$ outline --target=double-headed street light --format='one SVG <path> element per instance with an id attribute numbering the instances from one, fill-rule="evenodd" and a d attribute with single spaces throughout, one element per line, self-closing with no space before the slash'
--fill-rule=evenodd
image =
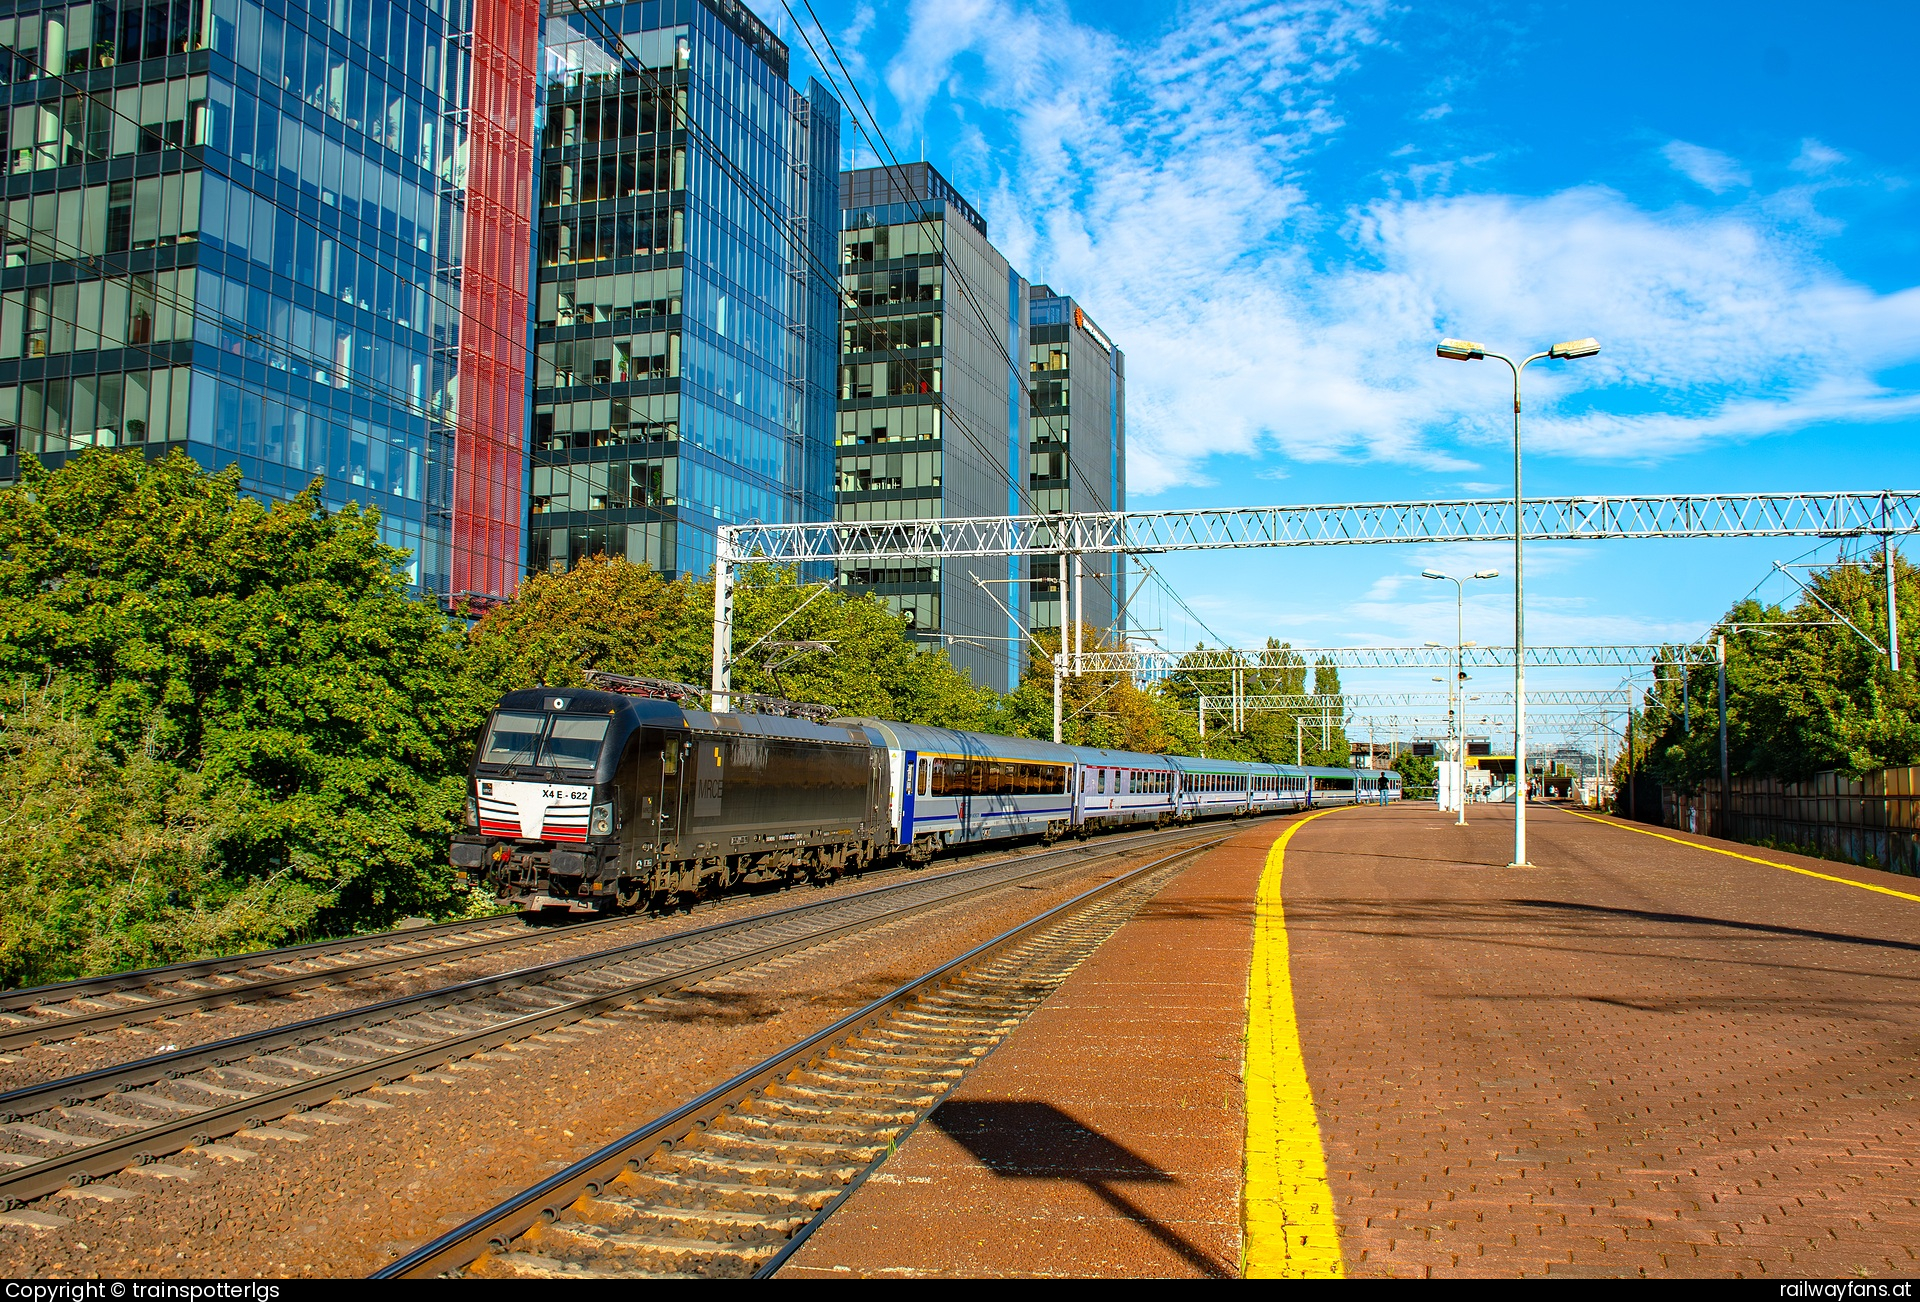
<path id="1" fill-rule="evenodd" d="M 1446 338 L 1436 348 L 1437 355 L 1443 359 L 1469 361 L 1493 358 L 1509 364 L 1513 377 L 1514 455 L 1515 639 L 1515 834 L 1513 867 L 1526 867 L 1525 816 L 1526 804 L 1525 771 L 1525 677 L 1523 579 L 1523 510 L 1521 462 L 1521 371 L 1528 365 L 1543 359 L 1569 360 L 1597 355 L 1601 347 L 1596 339 L 1590 338 L 1560 343 L 1517 362 L 1506 356 L 1488 351 L 1476 342 Z"/>
<path id="2" fill-rule="evenodd" d="M 1464 826 L 1466 822 L 1464 792 L 1464 728 L 1465 696 L 1464 649 L 1471 644 L 1464 641 L 1463 607 L 1464 603 L 1464 580 L 1428 568 L 1421 573 L 1423 578 L 1455 582 L 1456 602 L 1455 684 L 1449 692 L 1450 704 L 1456 689 L 1460 695 L 1460 708 L 1455 714 L 1457 721 L 1457 750 L 1455 761 L 1459 766 L 1457 825 Z M 1469 576 L 1471 580 L 1487 580 L 1499 578 L 1498 571 L 1482 569 Z"/>

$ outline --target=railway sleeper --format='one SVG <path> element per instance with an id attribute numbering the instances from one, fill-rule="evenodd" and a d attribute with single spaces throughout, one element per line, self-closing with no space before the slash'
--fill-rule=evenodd
<path id="1" fill-rule="evenodd" d="M 830 1061 L 843 1069 L 868 1074 L 887 1079 L 918 1079 L 923 1076 L 950 1077 L 971 1068 L 984 1052 L 952 1053 L 865 1050 L 848 1051 L 843 1049 L 835 1052 Z"/>
<path id="2" fill-rule="evenodd" d="M 798 1161 L 813 1165 L 857 1160 L 863 1162 L 868 1161 L 885 1147 L 885 1141 L 856 1146 L 833 1141 L 809 1140 L 786 1140 L 739 1130 L 722 1129 L 715 1127 L 702 1132 L 699 1137 L 698 1148 L 731 1160 L 784 1163 Z"/>
<path id="3" fill-rule="evenodd" d="M 661 1271 L 689 1271 L 703 1276 L 745 1278 L 778 1251 L 779 1243 L 725 1243 L 703 1239 L 654 1238 L 620 1232 L 585 1223 L 573 1222 L 536 1226 L 524 1239 L 542 1255 L 563 1255 L 570 1259 L 587 1258 L 599 1270 L 617 1269 L 622 1264 L 641 1268 L 639 1272 L 651 1275 Z"/>
<path id="4" fill-rule="evenodd" d="M 804 1166 L 789 1162 L 736 1159 L 728 1155 L 691 1148 L 678 1150 L 655 1159 L 662 1163 L 663 1169 L 680 1171 L 709 1178 L 726 1178 L 743 1179 L 747 1182 L 799 1188 L 815 1184 L 843 1185 L 864 1169 L 865 1161 L 853 1161 L 817 1166 Z"/>
<path id="5" fill-rule="evenodd" d="M 761 1115 L 775 1120 L 784 1117 L 806 1121 L 823 1117 L 836 1118 L 844 1116 L 844 1106 L 839 1102 L 815 1101 L 762 1094 L 751 1102 L 752 1112 L 738 1115 Z M 889 1108 L 867 1107 L 860 1112 L 862 1121 L 878 1127 L 906 1126 L 919 1115 L 915 1107 L 903 1105 Z"/>
<path id="6" fill-rule="evenodd" d="M 648 1237 L 700 1240 L 727 1243 L 763 1241 L 771 1236 L 777 1245 L 810 1219 L 809 1211 L 791 1206 L 773 1213 L 692 1207 L 673 1207 L 616 1196 L 585 1195 L 575 1202 L 569 1210 L 583 1221 L 611 1230 Z"/>
<path id="7" fill-rule="evenodd" d="M 867 1052 L 908 1052 L 925 1053 L 961 1050 L 987 1036 L 995 1035 L 1003 1029 L 996 1023 L 983 1023 L 978 1025 L 953 1027 L 930 1025 L 918 1025 L 906 1030 L 890 1031 L 884 1034 L 869 1033 Z"/>
<path id="8" fill-rule="evenodd" d="M 686 1208 L 715 1207 L 724 1209 L 775 1214 L 804 1211 L 810 1216 L 837 1196 L 839 1188 L 827 1185 L 783 1187 L 713 1179 L 682 1172 L 670 1172 L 650 1166 L 624 1173 L 603 1191 L 634 1201 Z"/>
<path id="9" fill-rule="evenodd" d="M 730 1131 L 759 1137 L 768 1142 L 807 1142 L 852 1145 L 884 1144 L 897 1136 L 911 1118 L 910 1113 L 896 1125 L 864 1125 L 842 1120 L 837 1121 L 805 1120 L 796 1117 L 764 1114 L 757 1112 L 738 1112 L 729 1117 L 725 1123 Z"/>
<path id="10" fill-rule="evenodd" d="M 910 1098 L 930 1097 L 930 1091 L 944 1088 L 947 1082 L 928 1082 L 923 1074 L 885 1075 L 833 1069 L 823 1065 L 810 1070 L 808 1084 L 794 1088 L 817 1088 L 820 1092 L 835 1091 L 851 1097 L 889 1097 Z M 942 1074 L 952 1079 L 963 1073 L 956 1071 Z"/>
<path id="11" fill-rule="evenodd" d="M 866 1034 L 873 1036 L 904 1036 L 910 1034 L 939 1034 L 952 1033 L 963 1036 L 975 1034 L 982 1028 L 996 1028 L 1011 1025 L 1010 1018 L 988 1009 L 958 1009 L 950 1011 L 939 1010 L 929 1003 L 897 1012 L 889 1023 L 869 1030 Z M 898 1029 L 891 1023 L 897 1023 L 902 1029 Z"/>
<path id="12" fill-rule="evenodd" d="M 625 1271 L 589 1269 L 578 1263 L 527 1252 L 488 1254 L 468 1268 L 469 1273 L 484 1278 L 629 1279 Z M 666 1273 L 665 1278 L 692 1278 L 693 1276 Z"/>

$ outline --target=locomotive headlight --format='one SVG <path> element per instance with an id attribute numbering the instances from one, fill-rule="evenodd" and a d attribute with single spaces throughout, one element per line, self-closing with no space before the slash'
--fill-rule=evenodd
<path id="1" fill-rule="evenodd" d="M 604 803 L 593 806 L 591 814 L 590 834 L 594 836 L 610 836 L 613 829 L 613 803 Z"/>
<path id="2" fill-rule="evenodd" d="M 465 825 L 469 828 L 478 829 L 479 823 L 477 800 L 470 794 L 466 800 Z"/>

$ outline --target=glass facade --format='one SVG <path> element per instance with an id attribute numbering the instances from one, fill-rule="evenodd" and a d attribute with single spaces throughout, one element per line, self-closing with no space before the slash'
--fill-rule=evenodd
<path id="1" fill-rule="evenodd" d="M 1018 370 L 1026 355 L 1027 286 L 987 239 L 986 221 L 930 165 L 848 171 L 842 178 L 840 365 L 838 395 L 836 517 L 849 522 L 1017 514 L 1031 509 L 1020 475 L 1027 439 L 1026 399 Z M 1009 691 L 1022 665 L 1027 601 L 1019 563 L 982 558 L 925 566 L 849 564 L 839 579 L 849 590 L 875 592 L 906 617 L 917 641 L 945 648 L 979 683 Z"/>
<path id="2" fill-rule="evenodd" d="M 18 7 L 0 22 L 7 92 L 4 268 L 0 270 L 0 454 L 34 453 L 54 464 L 84 446 L 183 448 L 211 469 L 238 462 L 248 491 L 281 498 L 324 476 L 326 502 L 377 507 L 387 539 L 414 552 L 413 579 L 429 591 L 509 593 L 520 570 L 527 264 L 535 9 L 529 0 L 490 0 L 476 22 L 464 0 L 127 0 Z M 476 116 L 485 124 L 479 195 L 469 195 L 469 130 Z"/>
<path id="3" fill-rule="evenodd" d="M 529 564 L 558 571 L 591 553 L 622 555 L 670 574 L 708 570 L 718 525 L 748 521 L 791 522 L 831 518 L 833 387 L 838 318 L 834 265 L 838 217 L 839 105 L 816 80 L 803 95 L 788 86 L 787 48 L 747 10 L 724 0 L 662 0 L 597 6 L 554 0 L 544 24 L 540 153 Z"/>
<path id="4" fill-rule="evenodd" d="M 1032 287 L 1028 352 L 1030 406 L 1029 481 L 1034 509 L 1041 513 L 1124 511 L 1125 507 L 1125 356 L 1074 300 L 1041 284 Z M 1125 560 L 1116 556 L 1087 556 L 1080 565 L 1085 588 L 1077 604 L 1090 636 L 1104 628 L 1118 632 Z M 1033 628 L 1052 631 L 1061 628 L 1059 562 L 1047 558 L 1033 561 Z"/>

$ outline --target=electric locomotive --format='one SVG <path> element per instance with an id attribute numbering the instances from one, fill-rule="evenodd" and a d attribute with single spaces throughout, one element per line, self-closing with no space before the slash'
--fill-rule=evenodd
<path id="1" fill-rule="evenodd" d="M 491 715 L 473 764 L 465 831 L 452 842 L 453 865 L 486 876 L 500 896 L 527 911 L 556 909 L 592 913 L 636 907 L 646 900 L 749 883 L 767 883 L 859 869 L 890 845 L 885 784 L 878 758 L 864 730 L 767 715 L 714 714 L 686 709 L 674 702 L 594 689 L 539 689 L 509 692 Z"/>

